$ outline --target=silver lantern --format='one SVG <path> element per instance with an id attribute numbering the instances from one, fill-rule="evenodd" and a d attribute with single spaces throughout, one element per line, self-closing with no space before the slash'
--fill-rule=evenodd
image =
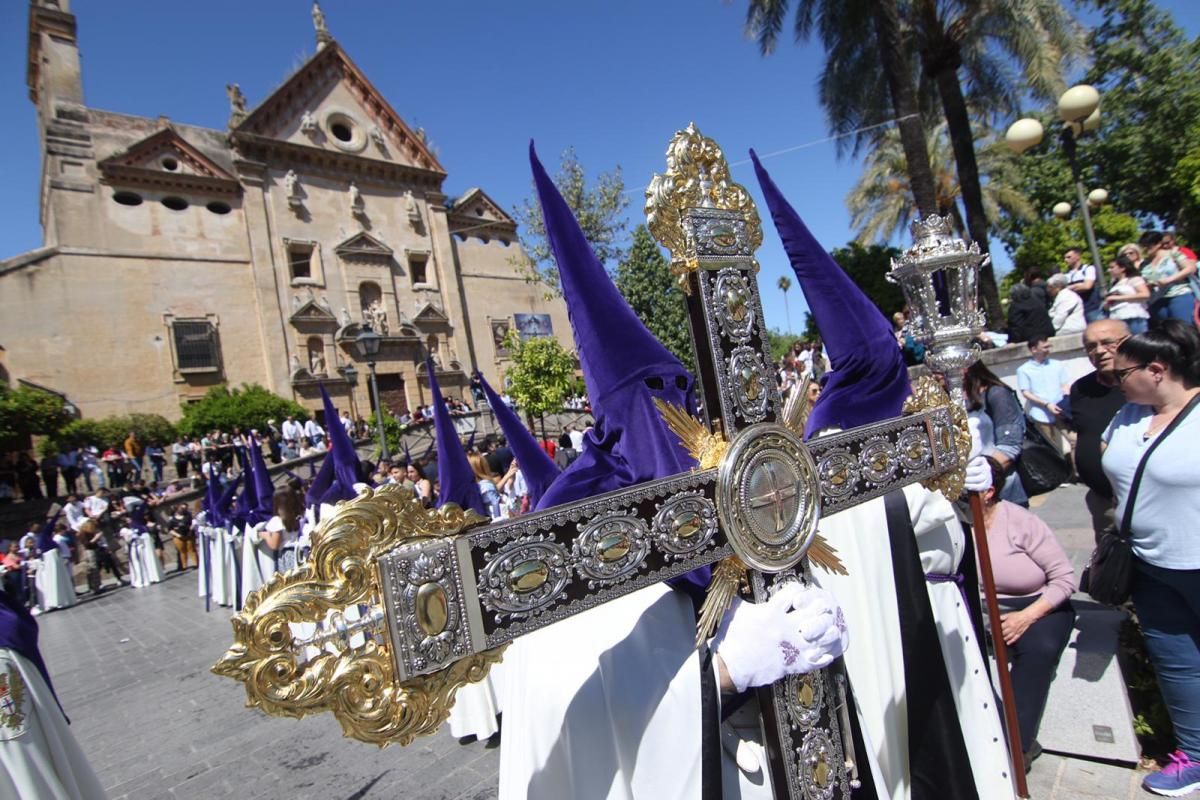
<path id="1" fill-rule="evenodd" d="M 978 274 L 987 257 L 981 255 L 977 242 L 968 243 L 953 234 L 949 216 L 931 215 L 911 223 L 914 244 L 899 259 L 894 259 L 887 279 L 900 285 L 909 307 L 910 314 L 906 330 L 926 348 L 925 362 L 932 371 L 945 375 L 950 394 L 956 402 L 963 404 L 962 373 L 980 357 L 980 348 L 977 338 L 985 328 L 985 316 L 978 306 Z M 940 301 L 935 286 L 935 276 L 941 275 L 946 290 Z"/>

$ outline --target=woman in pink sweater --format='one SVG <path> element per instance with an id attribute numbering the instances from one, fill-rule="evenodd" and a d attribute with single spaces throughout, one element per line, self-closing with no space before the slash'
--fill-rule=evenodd
<path id="1" fill-rule="evenodd" d="M 1008 647 L 1012 680 L 1026 769 L 1041 752 L 1036 736 L 1057 665 L 1070 637 L 1075 618 L 1070 598 L 1077 586 L 1074 570 L 1066 554 L 1048 526 L 1030 511 L 1007 501 L 1000 500 L 994 487 L 983 492 L 988 543 L 998 598 L 1005 612 L 1001 616 L 1003 638 Z M 1003 486 L 1004 469 L 992 462 L 994 486 Z"/>

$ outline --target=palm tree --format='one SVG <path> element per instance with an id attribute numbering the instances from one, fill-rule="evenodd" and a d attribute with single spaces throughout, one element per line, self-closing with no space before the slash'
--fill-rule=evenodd
<path id="1" fill-rule="evenodd" d="M 787 294 L 792 284 L 791 279 L 786 275 L 780 277 L 777 283 L 778 287 L 783 293 L 785 308 L 785 316 L 787 328 L 787 332 L 791 334 L 790 317 L 790 312 L 788 306 Z"/>
<path id="2" fill-rule="evenodd" d="M 905 201 L 908 188 L 903 168 L 904 156 L 897 131 L 889 130 L 874 143 L 864 162 L 864 169 L 858 181 L 846 197 L 846 205 L 852 216 L 851 226 L 857 231 L 856 240 L 860 243 L 884 242 L 905 232 L 914 216 L 913 208 Z M 1028 198 L 1015 187 L 1019 180 L 1019 165 L 1016 155 L 984 124 L 979 130 L 976 146 L 981 174 L 988 179 L 983 186 L 984 207 L 995 234 L 1002 213 L 1023 220 L 1034 219 L 1034 210 Z M 955 170 L 954 155 L 948 138 L 946 121 L 930 125 L 927 147 L 935 184 L 937 210 L 939 214 L 950 216 L 956 233 L 962 237 L 968 233 L 960 206 L 961 190 Z"/>
<path id="3" fill-rule="evenodd" d="M 897 14 L 898 42 L 919 54 L 919 66 L 903 60 L 898 67 L 882 47 L 861 36 L 861 21 L 872 12 L 870 0 L 797 0 L 795 30 L 798 38 L 807 38 L 816 29 L 826 50 L 826 63 L 819 80 L 819 94 L 834 134 L 851 133 L 874 121 L 870 109 L 877 109 L 881 99 L 897 80 L 896 69 L 918 87 L 914 105 L 924 112 L 939 105 L 954 154 L 968 232 L 986 253 L 988 224 L 967 99 L 978 100 L 996 119 L 1014 117 L 1024 92 L 1048 100 L 1063 89 L 1062 72 L 1084 52 L 1084 38 L 1060 0 L 910 0 L 902 4 L 891 0 L 882 3 Z M 788 0 L 750 0 L 750 20 L 773 22 L 775 37 L 787 12 Z M 992 324 L 1002 317 L 994 275 L 989 264 L 981 271 L 981 295 Z M 912 141 L 902 138 L 911 183 Z M 856 148 L 871 136 L 858 133 L 854 139 Z M 936 185 L 932 176 L 919 179 Z M 958 73 L 962 69 L 967 92 Z"/>
<path id="4" fill-rule="evenodd" d="M 887 98 L 878 90 L 872 103 L 858 106 L 845 119 L 836 121 L 831 117 L 831 126 L 837 134 L 885 121 L 889 105 L 899 130 L 913 199 L 923 217 L 936 211 L 933 179 L 925 147 L 925 135 L 918 105 L 918 99 L 901 27 L 897 0 L 800 0 L 797 5 L 794 32 L 798 41 L 808 38 L 816 24 L 828 51 L 853 52 L 852 62 L 873 61 L 882 64 L 887 86 Z M 750 0 L 746 23 L 746 33 L 757 41 L 763 55 L 769 55 L 775 48 L 788 10 L 789 0 Z M 840 18 L 845 22 L 871 19 L 874 38 L 864 37 L 861 30 L 853 25 L 830 23 Z M 830 103 L 822 91 L 821 103 L 829 111 Z M 826 65 L 825 74 L 834 66 L 832 59 Z M 856 146 L 864 140 L 857 137 L 853 140 Z"/>

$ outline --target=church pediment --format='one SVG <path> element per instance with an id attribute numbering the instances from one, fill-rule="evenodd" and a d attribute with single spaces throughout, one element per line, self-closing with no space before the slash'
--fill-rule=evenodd
<path id="1" fill-rule="evenodd" d="M 450 211 L 451 215 L 477 221 L 481 220 L 515 225 L 513 218 L 507 213 L 480 188 L 472 188 L 454 201 Z"/>
<path id="2" fill-rule="evenodd" d="M 236 124 L 234 133 L 384 161 L 441 174 L 445 172 L 420 132 L 409 127 L 335 41 L 322 48 L 268 97 Z"/>
<path id="3" fill-rule="evenodd" d="M 121 183 L 129 182 L 215 191 L 240 191 L 240 186 L 234 177 L 181 136 L 173 127 L 167 126 L 123 151 L 106 158 L 99 163 L 100 170 L 110 182 Z"/>
<path id="4" fill-rule="evenodd" d="M 416 314 L 413 320 L 417 325 L 426 324 L 449 324 L 449 318 L 439 309 L 431 303 L 426 303 L 422 307 Z"/>
<path id="5" fill-rule="evenodd" d="M 355 234 L 335 246 L 334 250 L 340 256 L 347 258 L 375 259 L 382 260 L 390 259 L 393 255 L 393 250 L 378 239 L 364 231 Z"/>
<path id="6" fill-rule="evenodd" d="M 337 320 L 332 313 L 323 307 L 316 300 L 309 300 L 302 304 L 290 315 L 289 320 L 293 323 L 321 324 L 325 325 L 332 324 L 337 324 Z"/>

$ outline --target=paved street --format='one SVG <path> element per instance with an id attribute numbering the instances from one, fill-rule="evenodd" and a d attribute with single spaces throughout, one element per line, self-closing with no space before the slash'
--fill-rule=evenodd
<path id="1" fill-rule="evenodd" d="M 272 718 L 244 708 L 242 687 L 210 673 L 208 668 L 230 641 L 230 628 L 224 611 L 205 614 L 196 592 L 195 574 L 191 572 L 144 590 L 123 589 L 40 618 L 43 652 L 75 733 L 114 799 L 220 797 L 297 799 L 435 798 L 472 800 L 495 797 L 498 750 L 481 743 L 461 745 L 446 732 L 410 747 L 381 750 L 343 738 L 329 714 L 298 721 Z M 1048 754 L 1035 763 L 1030 783 L 1032 797 L 1059 800 L 1144 797 L 1138 786 L 1142 774 L 1131 769 Z M 1054 526 L 1076 562 L 1087 552 L 1091 533 L 1083 521 L 1081 489 L 1068 486 L 1041 500 L 1035 510 Z"/>
<path id="2" fill-rule="evenodd" d="M 328 714 L 299 721 L 274 718 L 245 708 L 242 686 L 208 671 L 231 640 L 230 626 L 224 611 L 205 614 L 193 571 L 143 590 L 122 589 L 67 610 L 40 617 L 42 651 L 74 731 L 113 799 L 148 800 L 155 798 L 309 798 L 357 800 L 389 798 L 486 800 L 494 797 L 499 750 L 478 742 L 462 746 L 445 731 L 407 748 L 393 747 L 382 750 L 342 737 L 336 721 Z"/>

